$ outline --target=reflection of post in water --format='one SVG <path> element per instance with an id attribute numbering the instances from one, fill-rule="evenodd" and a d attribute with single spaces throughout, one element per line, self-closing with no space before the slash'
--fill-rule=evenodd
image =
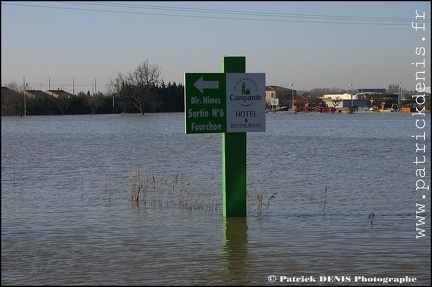
<path id="1" fill-rule="evenodd" d="M 227 270 L 228 280 L 232 283 L 245 283 L 244 280 L 247 280 L 247 242 L 247 217 L 224 217 L 224 237 L 223 256 Z"/>

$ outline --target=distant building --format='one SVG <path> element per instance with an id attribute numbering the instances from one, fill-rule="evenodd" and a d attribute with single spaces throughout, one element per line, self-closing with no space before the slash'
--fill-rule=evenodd
<path id="1" fill-rule="evenodd" d="M 66 98 L 71 98 L 73 95 L 70 93 L 63 90 L 57 89 L 59 90 L 49 90 L 45 91 L 45 93 L 50 95 L 56 98 L 63 96 L 68 97 Z"/>
<path id="2" fill-rule="evenodd" d="M 25 93 L 28 98 L 44 97 L 49 96 L 50 96 L 50 95 L 40 90 L 26 90 Z"/>
<path id="3" fill-rule="evenodd" d="M 22 98 L 22 94 L 20 95 L 21 94 L 13 90 L 6 87 L 1 87 L 1 95 L 2 99 L 4 97 L 16 97 L 21 96 Z"/>
<path id="4" fill-rule="evenodd" d="M 266 96 L 266 104 L 269 105 L 277 99 L 278 103 L 281 105 L 283 104 L 291 108 L 292 106 L 292 101 L 294 96 L 295 99 L 296 94 L 296 90 L 278 86 L 266 86 L 265 90 Z"/>
<path id="5" fill-rule="evenodd" d="M 351 98 L 351 94 L 347 93 L 343 93 L 345 94 L 328 94 L 324 95 L 321 97 L 320 98 L 324 100 L 327 99 L 333 100 L 335 99 L 346 100 L 350 100 Z M 357 99 L 357 95 L 353 95 L 353 99 Z"/>
<path id="6" fill-rule="evenodd" d="M 357 89 L 358 93 L 379 93 L 384 94 L 388 91 L 386 89 L 380 88 L 368 88 L 364 89 Z"/>
<path id="7" fill-rule="evenodd" d="M 330 107 L 337 109 L 340 109 L 357 105 L 353 102 L 358 102 L 358 100 L 357 95 L 352 95 L 348 93 L 343 93 L 345 94 L 327 94 L 323 96 L 319 97 L 322 101 L 324 101 L 327 106 Z M 353 103 L 351 105 L 351 99 Z"/>
<path id="8" fill-rule="evenodd" d="M 356 107 L 361 110 L 363 110 L 369 107 L 368 103 L 366 101 L 362 100 L 352 100 L 354 101 L 348 100 L 343 100 L 341 105 L 339 107 L 343 109 L 347 109 L 352 106 Z"/>
<path id="9" fill-rule="evenodd" d="M 377 95 L 377 94 L 381 95 L 380 93 L 370 92 L 366 92 L 362 93 L 358 93 L 352 95 L 348 93 L 340 94 L 327 94 L 319 98 L 329 107 L 335 108 L 337 110 L 344 110 L 348 109 L 353 106 L 363 110 L 369 107 L 370 103 L 366 95 L 369 94 Z"/>

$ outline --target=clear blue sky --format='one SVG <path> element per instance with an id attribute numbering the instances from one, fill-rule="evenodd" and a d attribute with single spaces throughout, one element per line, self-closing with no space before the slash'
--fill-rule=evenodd
<path id="1" fill-rule="evenodd" d="M 273 2 L 267 1 L 237 2 L 40 2 L 1 1 L 1 80 L 2 86 L 14 81 L 22 86 L 24 76 L 29 88 L 45 90 L 61 88 L 71 92 L 74 80 L 75 92 L 92 90 L 96 78 L 96 88 L 102 92 L 106 92 L 106 84 L 120 73 L 126 74 L 135 70 L 137 66 L 147 59 L 160 67 L 165 82 L 184 83 L 184 73 L 220 73 L 222 56 L 245 56 L 247 73 L 266 73 L 266 85 L 287 86 L 292 83 L 295 89 L 332 88 L 350 89 L 351 82 L 354 88 L 386 88 L 391 84 L 402 83 L 404 89 L 414 90 L 416 82 L 415 73 L 423 68 L 413 66 L 411 62 L 424 61 L 428 64 L 426 85 L 430 87 L 430 36 L 431 5 L 429 1 L 343 2 Z M 425 23 L 420 19 L 416 20 L 416 9 L 418 14 L 426 14 L 426 31 L 412 29 L 412 22 Z M 417 56 L 414 50 L 418 47 L 426 47 L 426 56 Z"/>

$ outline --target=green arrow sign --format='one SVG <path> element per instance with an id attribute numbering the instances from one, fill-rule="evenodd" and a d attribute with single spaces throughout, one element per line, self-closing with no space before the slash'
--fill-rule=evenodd
<path id="1" fill-rule="evenodd" d="M 232 133 L 256 131 L 265 131 L 265 74 L 260 73 L 185 73 L 185 130 L 186 134 L 197 133 Z"/>
<path id="2" fill-rule="evenodd" d="M 225 87 L 226 77 L 224 73 L 187 73 L 185 76 L 185 123 L 186 121 L 185 130 L 186 134 L 195 133 L 219 133 L 226 132 L 226 104 Z"/>
<path id="3" fill-rule="evenodd" d="M 204 89 L 219 89 L 219 82 L 221 81 L 204 81 L 204 76 L 203 76 L 195 82 L 194 85 L 203 95 L 204 93 Z"/>

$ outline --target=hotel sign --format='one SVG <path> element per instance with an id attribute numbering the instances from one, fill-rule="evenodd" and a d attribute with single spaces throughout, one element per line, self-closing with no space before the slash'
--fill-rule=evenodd
<path id="1" fill-rule="evenodd" d="M 185 73 L 185 134 L 200 133 L 227 133 L 250 132 L 265 132 L 265 121 L 266 117 L 265 110 L 266 106 L 265 101 L 265 73 Z"/>

